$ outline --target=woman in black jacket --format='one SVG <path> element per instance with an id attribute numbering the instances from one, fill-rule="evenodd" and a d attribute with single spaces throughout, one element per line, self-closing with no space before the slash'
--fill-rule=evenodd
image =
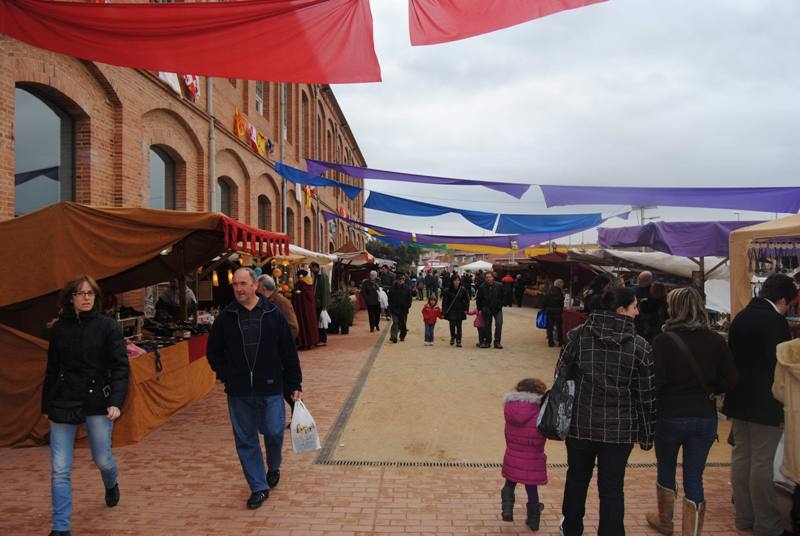
<path id="1" fill-rule="evenodd" d="M 652 447 L 655 412 L 653 365 L 650 345 L 635 333 L 634 320 L 637 313 L 637 303 L 634 291 L 628 288 L 614 288 L 603 296 L 602 309 L 595 309 L 583 325 L 571 330 L 556 369 L 574 381 L 576 389 L 570 428 L 566 441 L 568 465 L 562 505 L 563 522 L 561 529 L 565 536 L 583 535 L 583 521 L 587 491 L 596 462 L 598 467 L 599 521 L 598 536 L 624 536 L 624 478 L 627 461 L 635 442 L 646 450 Z"/>
<path id="2" fill-rule="evenodd" d="M 71 496 L 71 472 L 75 435 L 79 424 L 85 424 L 94 461 L 100 471 L 105 490 L 105 503 L 111 508 L 119 502 L 118 469 L 111 450 L 113 422 L 118 418 L 127 393 L 129 369 L 127 353 L 120 329 L 114 320 L 99 313 L 101 298 L 99 287 L 92 277 L 85 275 L 67 283 L 60 296 L 61 315 L 52 328 L 42 398 L 42 411 L 50 421 L 52 516 L 52 536 L 70 535 L 72 503 Z"/>
<path id="3" fill-rule="evenodd" d="M 448 319 L 450 330 L 450 345 L 457 344 L 455 345 L 462 348 L 462 323 L 466 318 L 470 300 L 469 290 L 461 286 L 461 280 L 458 275 L 454 275 L 450 281 L 450 285 L 444 292 L 442 308 L 444 317 Z"/>
<path id="4" fill-rule="evenodd" d="M 710 330 L 703 299 L 699 291 L 691 287 L 673 289 L 666 298 L 670 315 L 664 326 L 664 332 L 655 336 L 653 343 L 657 396 L 657 420 L 655 432 L 655 445 L 657 461 L 657 496 L 658 512 L 646 514 L 647 523 L 662 534 L 672 534 L 676 486 L 675 474 L 679 449 L 683 448 L 683 484 L 685 496 L 683 503 L 683 528 L 691 524 L 690 534 L 697 535 L 701 533 L 705 508 L 702 476 L 709 450 L 717 436 L 717 413 L 713 395 L 724 393 L 735 385 L 737 375 L 732 354 L 724 337 Z"/>

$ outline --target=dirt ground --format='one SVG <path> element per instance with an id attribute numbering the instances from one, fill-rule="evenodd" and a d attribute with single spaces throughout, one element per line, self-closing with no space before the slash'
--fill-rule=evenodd
<path id="1" fill-rule="evenodd" d="M 440 320 L 436 326 L 434 347 L 423 346 L 422 302 L 415 301 L 409 316 L 409 332 L 405 341 L 394 344 L 388 338 L 388 323 L 383 325 L 383 342 L 353 407 L 332 448 L 330 458 L 337 461 L 380 462 L 425 462 L 501 464 L 504 450 L 502 398 L 521 378 L 536 377 L 550 384 L 560 349 L 547 347 L 545 331 L 535 327 L 535 308 L 504 308 L 503 350 L 476 348 L 477 334 L 470 317 L 464 323 L 463 348 L 450 346 L 448 323 Z M 724 440 L 714 444 L 708 463 L 730 463 L 730 448 L 725 442 L 730 424 L 720 420 L 719 435 Z M 562 442 L 549 441 L 546 450 L 550 464 L 566 464 L 566 451 Z M 629 463 L 655 463 L 654 451 L 644 452 L 635 447 Z"/>

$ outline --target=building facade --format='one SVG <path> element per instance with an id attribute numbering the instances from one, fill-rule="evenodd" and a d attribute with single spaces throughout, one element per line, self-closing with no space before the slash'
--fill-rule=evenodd
<path id="1" fill-rule="evenodd" d="M 326 223 L 320 210 L 327 210 L 363 221 L 363 193 L 351 201 L 339 188 L 319 188 L 313 191 L 282 179 L 275 171 L 276 161 L 305 170 L 305 157 L 360 166 L 367 164 L 329 85 L 295 84 L 189 76 L 120 67 L 82 60 L 36 48 L 0 35 L 0 221 L 19 216 L 58 201 L 73 201 L 95 206 L 160 208 L 193 211 L 217 210 L 253 227 L 289 234 L 291 243 L 316 251 L 330 252 L 349 241 L 363 248 L 363 237 L 340 222 Z M 326 176 L 352 185 L 363 186 L 361 180 L 330 172 Z"/>

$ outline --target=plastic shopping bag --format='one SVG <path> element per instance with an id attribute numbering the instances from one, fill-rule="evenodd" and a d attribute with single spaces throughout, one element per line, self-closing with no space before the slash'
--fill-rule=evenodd
<path id="1" fill-rule="evenodd" d="M 575 380 L 565 380 L 560 374 L 556 379 L 551 389 L 546 393 L 537 419 L 536 426 L 540 433 L 549 439 L 558 440 L 565 440 L 569 431 L 572 415 L 572 411 L 575 394 Z"/>
<path id="2" fill-rule="evenodd" d="M 327 310 L 323 309 L 320 313 L 319 319 L 318 328 L 324 329 L 328 328 L 331 321 L 331 318 Z"/>
<path id="3" fill-rule="evenodd" d="M 543 310 L 539 310 L 536 316 L 536 322 L 535 324 L 537 328 L 542 329 L 547 329 L 547 321 L 548 321 L 546 312 Z"/>
<path id="4" fill-rule="evenodd" d="M 292 446 L 295 453 L 303 453 L 321 449 L 318 431 L 314 420 L 310 413 L 302 401 L 298 400 L 295 404 L 291 424 L 291 432 Z"/>
<path id="5" fill-rule="evenodd" d="M 781 471 L 781 467 L 783 463 L 784 455 L 784 435 L 782 434 L 775 453 L 773 463 L 773 481 L 776 487 L 783 489 L 789 493 L 793 493 L 796 484 L 790 479 L 783 475 Z"/>

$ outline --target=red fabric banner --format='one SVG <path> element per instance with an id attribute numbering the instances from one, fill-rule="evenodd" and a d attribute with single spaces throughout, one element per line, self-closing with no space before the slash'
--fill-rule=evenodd
<path id="1" fill-rule="evenodd" d="M 409 20 L 411 45 L 428 45 L 458 40 L 490 32 L 515 25 L 562 11 L 598 3 L 606 0 L 409 0 Z"/>
<path id="2" fill-rule="evenodd" d="M 279 82 L 338 83 L 374 82 L 381 80 L 379 64 L 374 50 L 372 18 L 368 0 L 247 0 L 231 2 L 120 4 L 57 2 L 38 0 L 0 0 L 0 33 L 38 47 L 79 58 L 127 67 L 242 79 Z"/>

